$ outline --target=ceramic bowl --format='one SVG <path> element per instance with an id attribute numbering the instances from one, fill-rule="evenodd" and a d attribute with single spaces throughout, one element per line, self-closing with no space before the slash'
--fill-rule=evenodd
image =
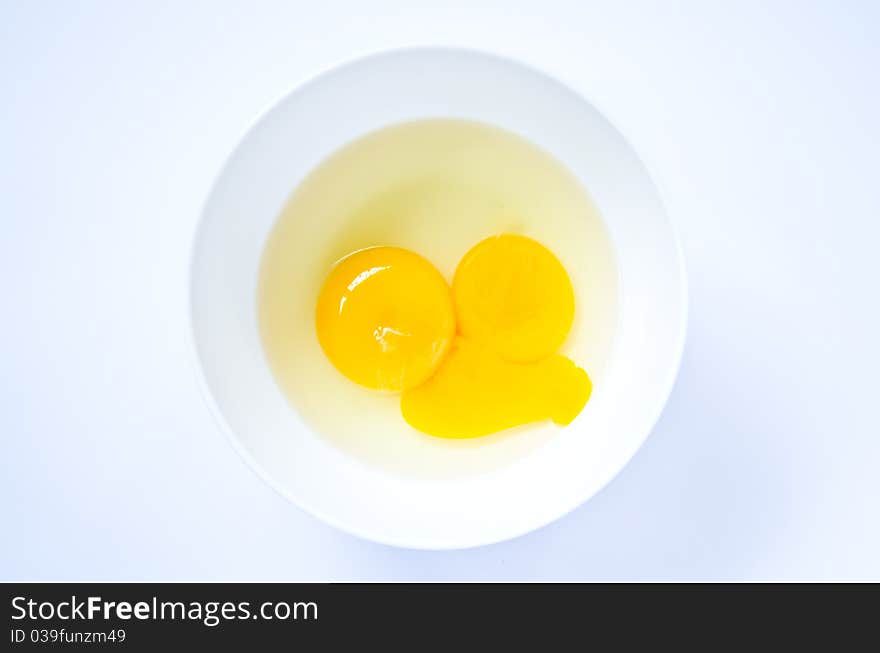
<path id="1" fill-rule="evenodd" d="M 367 539 L 404 547 L 439 549 L 471 547 L 521 535 L 557 519 L 593 496 L 628 462 L 651 431 L 673 386 L 682 354 L 686 324 L 686 284 L 680 247 L 654 182 L 632 148 L 602 114 L 584 98 L 541 72 L 493 55 L 459 50 L 420 48 L 381 53 L 341 65 L 300 86 L 258 119 L 227 161 L 211 191 L 193 244 L 190 286 L 191 335 L 198 366 L 208 400 L 232 443 L 258 475 L 294 504 L 334 526 Z M 266 238 L 287 198 L 305 175 L 335 150 L 366 133 L 402 121 L 439 117 L 479 120 L 512 131 L 552 153 L 576 175 L 602 213 L 615 251 L 619 273 L 618 324 L 610 363 L 584 412 L 569 426 L 523 457 L 490 472 L 448 479 L 421 479 L 395 473 L 347 456 L 309 428 L 282 395 L 265 360 L 257 324 L 256 296 L 259 264 Z"/>

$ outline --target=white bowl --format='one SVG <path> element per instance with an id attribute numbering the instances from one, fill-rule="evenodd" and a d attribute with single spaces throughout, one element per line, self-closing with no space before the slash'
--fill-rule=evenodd
<path id="1" fill-rule="evenodd" d="M 428 48 L 386 52 L 342 65 L 299 87 L 258 120 L 226 163 L 209 196 L 193 246 L 190 297 L 193 342 L 208 400 L 234 446 L 265 481 L 295 504 L 336 527 L 368 539 L 399 546 L 435 549 L 462 548 L 495 542 L 527 533 L 564 515 L 595 494 L 627 463 L 651 431 L 671 390 L 680 363 L 686 327 L 686 287 L 681 251 L 657 190 L 643 164 L 617 130 L 587 101 L 555 80 L 512 61 L 476 52 Z M 605 219 L 619 266 L 619 320 L 611 362 L 586 409 L 576 421 L 524 457 L 498 469 L 462 478 L 426 480 L 398 475 L 349 457 L 309 430 L 283 397 L 265 360 L 257 325 L 256 296 L 259 262 L 268 233 L 291 192 L 303 177 L 329 154 L 363 134 L 394 123 L 426 117 L 464 118 L 490 123 L 516 133 L 554 154 L 579 178 Z"/>

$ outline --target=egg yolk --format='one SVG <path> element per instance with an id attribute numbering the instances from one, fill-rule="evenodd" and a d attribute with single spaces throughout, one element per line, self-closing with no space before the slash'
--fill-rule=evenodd
<path id="1" fill-rule="evenodd" d="M 374 247 L 352 253 L 334 266 L 319 295 L 316 318 L 319 341 L 330 361 L 349 379 L 369 388 L 400 392 L 403 418 L 413 427 L 429 435 L 448 438 L 471 438 L 550 418 L 561 426 L 569 423 L 581 412 L 593 389 L 587 373 L 569 359 L 556 353 L 570 330 L 574 315 L 574 294 L 568 275 L 559 260 L 541 244 L 524 236 L 502 235 L 486 239 L 472 248 L 459 263 L 450 289 L 440 272 L 424 258 L 407 250 L 391 247 Z"/>
<path id="2" fill-rule="evenodd" d="M 456 270 L 452 286 L 460 333 L 493 349 L 506 360 L 518 362 L 532 362 L 553 354 L 563 343 L 571 327 L 574 316 L 574 293 L 567 273 L 557 258 L 546 248 L 535 240 L 522 236 L 504 234 L 483 240 L 467 252 Z"/>
<path id="3" fill-rule="evenodd" d="M 533 363 L 524 364 L 507 361 L 490 349 L 463 338 L 458 338 L 443 364 L 428 382 L 403 393 L 401 400 L 401 409 L 405 420 L 419 430 L 434 436 L 449 438 L 472 438 L 486 435 L 512 427 L 549 419 L 562 426 L 570 423 L 580 412 L 588 400 L 592 387 L 588 375 L 568 358 L 555 354 Z"/>
<path id="4" fill-rule="evenodd" d="M 453 304 L 449 286 L 441 274 L 429 261 L 410 251 L 392 247 L 374 247 L 355 252 L 340 260 L 332 270 L 319 294 L 316 313 L 316 330 L 322 348 L 333 365 L 350 380 L 369 388 L 390 391 L 403 391 L 423 383 L 435 372 L 452 344 L 456 326 Z"/>

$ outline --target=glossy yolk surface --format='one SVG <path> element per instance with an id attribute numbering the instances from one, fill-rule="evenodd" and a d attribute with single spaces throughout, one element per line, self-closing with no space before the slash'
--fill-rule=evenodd
<path id="1" fill-rule="evenodd" d="M 571 327 L 574 315 L 574 293 L 567 273 L 557 258 L 546 248 L 535 240 L 520 235 L 500 235 L 485 239 L 468 251 L 458 266 L 453 279 L 453 293 L 457 314 L 459 332 L 466 337 L 491 347 L 506 360 L 518 362 L 533 362 L 554 353 L 563 343 Z"/>
<path id="2" fill-rule="evenodd" d="M 448 357 L 427 383 L 403 393 L 400 406 L 405 420 L 419 430 L 434 436 L 450 438 L 471 438 L 486 435 L 515 426 L 548 419 L 562 425 L 570 423 L 584 407 L 591 392 L 591 383 L 587 374 L 570 360 L 558 354 L 553 354 L 537 362 L 524 364 L 506 361 L 490 349 L 463 338 L 457 338 Z"/>
<path id="3" fill-rule="evenodd" d="M 354 252 L 337 263 L 326 280 L 320 292 L 316 312 L 316 330 L 322 348 L 335 367 L 350 380 L 369 388 L 391 391 L 401 391 L 420 385 L 433 374 L 451 346 L 455 332 L 455 317 L 449 286 L 438 270 L 424 258 L 407 250 L 390 247 L 375 247 Z"/>

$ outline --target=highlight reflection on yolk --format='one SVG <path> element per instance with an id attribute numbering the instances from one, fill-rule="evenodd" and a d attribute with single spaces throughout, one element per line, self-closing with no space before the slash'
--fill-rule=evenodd
<path id="1" fill-rule="evenodd" d="M 402 392 L 401 408 L 405 421 L 426 434 L 448 438 L 472 438 L 548 418 L 561 425 L 570 423 L 585 406 L 592 388 L 588 375 L 567 358 L 555 353 L 567 336 L 574 317 L 574 295 L 568 275 L 556 257 L 538 242 L 522 236 L 500 235 L 481 241 L 464 256 L 455 273 L 451 291 L 440 273 L 426 259 L 401 248 L 377 247 L 355 252 L 336 264 L 319 295 L 316 323 L 319 340 L 328 357 L 342 374 L 365 387 Z"/>
<path id="2" fill-rule="evenodd" d="M 338 262 L 329 275 L 319 295 L 316 316 L 316 329 L 322 347 L 330 360 L 340 372 L 353 381 L 369 388 L 391 391 L 401 391 L 419 385 L 434 373 L 450 346 L 455 332 L 455 318 L 449 287 L 441 274 L 430 262 L 410 251 L 392 247 L 374 247 L 355 252 Z"/>

